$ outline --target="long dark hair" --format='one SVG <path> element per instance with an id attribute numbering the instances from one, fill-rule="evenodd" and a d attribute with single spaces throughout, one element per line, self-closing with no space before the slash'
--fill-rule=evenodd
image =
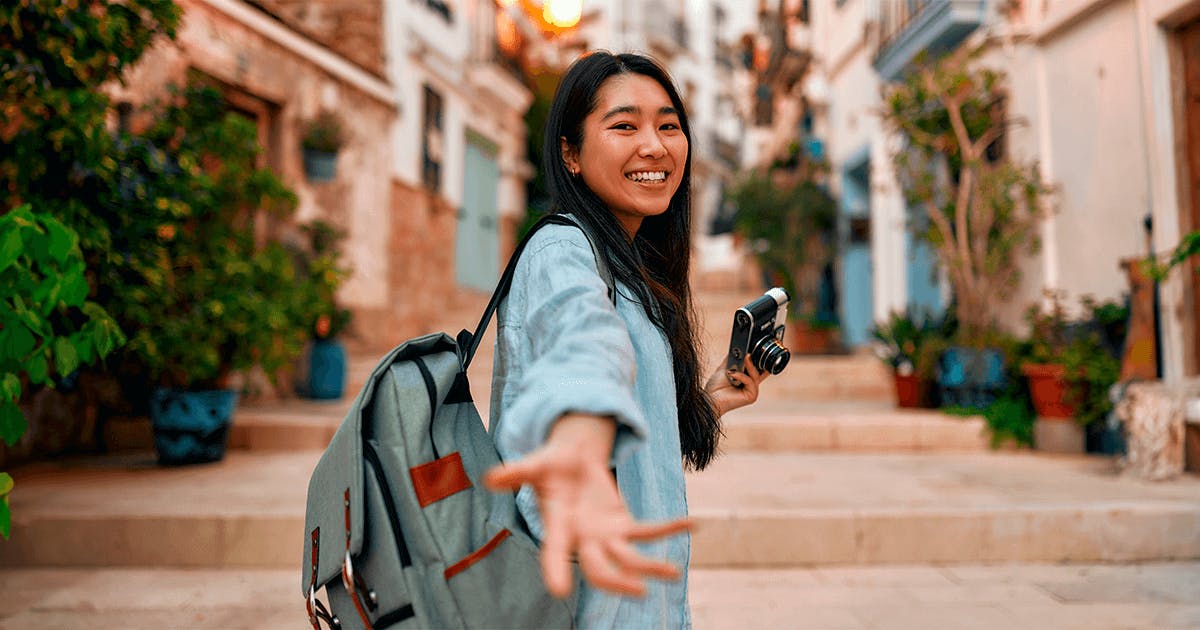
<path id="1" fill-rule="evenodd" d="M 549 112 L 545 136 L 543 170 L 548 182 L 554 212 L 569 213 L 587 225 L 593 233 L 615 279 L 630 289 L 653 323 L 663 330 L 672 348 L 681 445 L 685 464 L 698 471 L 704 468 L 713 460 L 721 433 L 720 422 L 712 402 L 704 388 L 697 350 L 696 319 L 689 283 L 690 247 L 690 213 L 691 133 L 684 106 L 666 71 L 653 60 L 637 54 L 616 54 L 598 50 L 576 61 L 561 79 Z M 664 88 L 678 114 L 681 129 L 690 144 L 681 182 L 665 213 L 644 218 L 632 244 L 617 218 L 580 177 L 572 177 L 566 167 L 560 141 L 563 137 L 571 147 L 581 147 L 584 119 L 596 108 L 599 89 L 609 77 L 630 72 L 652 78 Z"/>

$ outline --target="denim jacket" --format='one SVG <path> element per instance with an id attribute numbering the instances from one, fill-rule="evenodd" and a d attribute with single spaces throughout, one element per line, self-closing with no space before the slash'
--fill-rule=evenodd
<path id="1" fill-rule="evenodd" d="M 687 512 L 671 350 L 665 334 L 651 322 L 629 289 L 618 282 L 615 308 L 597 268 L 588 239 L 576 227 L 553 225 L 544 227 L 532 237 L 518 263 L 509 294 L 497 311 L 498 329 L 493 375 L 490 426 L 503 460 L 519 459 L 542 444 L 553 422 L 564 413 L 577 412 L 614 417 L 619 424 L 612 455 L 619 489 L 635 520 L 654 521 L 682 518 Z M 637 546 L 646 555 L 671 562 L 684 573 L 678 582 L 648 580 L 644 599 L 614 596 L 580 583 L 577 625 L 582 628 L 690 628 L 686 579 L 691 539 L 685 534 Z M 527 486 L 518 493 L 517 504 L 534 535 L 540 538 L 543 531 L 532 490 Z"/>

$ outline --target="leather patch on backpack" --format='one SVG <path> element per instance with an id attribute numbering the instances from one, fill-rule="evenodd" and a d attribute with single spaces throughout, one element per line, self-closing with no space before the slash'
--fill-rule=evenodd
<path id="1" fill-rule="evenodd" d="M 410 468 L 410 472 L 416 496 L 421 507 L 425 507 L 463 490 L 469 489 L 473 486 L 465 471 L 460 454 L 455 452 L 431 462 Z"/>

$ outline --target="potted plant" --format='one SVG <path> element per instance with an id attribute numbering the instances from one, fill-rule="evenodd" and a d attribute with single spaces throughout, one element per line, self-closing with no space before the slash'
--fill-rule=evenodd
<path id="1" fill-rule="evenodd" d="M 1114 454 L 1124 449 L 1119 424 L 1111 413 L 1110 389 L 1118 380 L 1120 368 L 1119 356 L 1124 308 L 1115 302 L 1099 302 L 1087 296 L 1081 299 L 1082 318 L 1067 319 L 1059 294 L 1051 294 L 1049 310 L 1044 311 L 1032 306 L 1026 317 L 1030 324 L 1030 337 L 1021 370 L 1028 380 L 1030 399 L 1040 422 L 1072 420 L 1080 427 L 1079 437 L 1087 451 Z"/>
<path id="2" fill-rule="evenodd" d="M 836 205 L 821 182 L 828 167 L 803 153 L 798 143 L 793 143 L 788 159 L 775 161 L 768 169 L 752 171 L 728 192 L 728 199 L 736 206 L 735 229 L 745 238 L 758 261 L 791 296 L 793 309 L 789 314 L 789 336 L 795 353 L 828 352 L 837 348 L 836 324 L 827 320 L 822 311 L 823 285 L 826 268 L 833 262 L 836 251 Z"/>
<path id="3" fill-rule="evenodd" d="M 1029 344 L 1026 357 L 1021 363 L 1021 372 L 1028 379 L 1031 402 L 1038 416 L 1047 419 L 1065 419 L 1075 417 L 1075 407 L 1069 389 L 1066 366 L 1063 361 L 1068 344 L 1068 330 L 1060 293 L 1052 292 L 1048 295 L 1050 307 L 1045 312 L 1037 305 L 1031 306 L 1026 313 L 1026 320 L 1029 325 Z"/>
<path id="4" fill-rule="evenodd" d="M 323 221 L 315 221 L 302 228 L 309 238 L 307 246 L 300 254 L 299 268 L 309 278 L 307 295 L 301 298 L 302 319 L 311 323 L 311 337 L 301 357 L 296 374 L 296 390 L 299 395 L 322 400 L 339 399 L 344 395 L 346 367 L 346 350 L 338 336 L 351 324 L 352 312 L 338 306 L 335 293 L 349 271 L 342 266 L 338 244 L 344 237 L 344 232 Z"/>
<path id="5" fill-rule="evenodd" d="M 230 112 L 219 91 L 193 86 L 159 107 L 154 126 L 126 144 L 122 206 L 132 218 L 114 232 L 113 250 L 128 252 L 100 270 L 118 321 L 130 334 L 124 357 L 152 386 L 149 409 L 160 462 L 168 465 L 221 460 L 238 394 L 231 386 L 231 375 L 257 368 L 272 379 L 301 352 L 310 322 L 299 319 L 296 303 L 310 279 L 298 273 L 292 256 L 278 241 L 255 238 L 259 221 L 285 221 L 295 209 L 296 198 L 271 171 L 257 168 L 257 131 L 253 123 Z"/>
<path id="6" fill-rule="evenodd" d="M 892 312 L 887 321 L 872 327 L 871 334 L 875 341 L 875 354 L 892 369 L 898 406 L 903 408 L 924 407 L 928 405 L 932 369 L 923 353 L 923 347 L 927 339 L 934 335 L 936 327 L 929 317 L 915 317 L 909 309 L 903 312 Z"/>
<path id="7" fill-rule="evenodd" d="M 982 50 L 963 48 L 931 63 L 923 62 L 900 83 L 885 88 L 883 117 L 907 144 L 893 156 L 909 205 L 922 209 L 927 221 L 913 222 L 918 237 L 930 243 L 951 282 L 959 328 L 956 343 L 943 355 L 939 381 L 944 394 L 971 406 L 986 407 L 1002 387 L 1005 358 L 996 347 L 987 345 L 996 327 L 996 302 L 1009 299 L 1020 278 L 1017 254 L 1035 252 L 1039 245 L 1035 229 L 1042 216 L 1050 190 L 1033 164 L 1022 164 L 1003 154 L 999 141 L 1014 121 L 1005 115 L 1004 75 L 974 63 Z"/>
<path id="8" fill-rule="evenodd" d="M 310 181 L 317 182 L 330 181 L 336 177 L 336 166 L 337 154 L 344 141 L 344 136 L 341 121 L 334 113 L 323 109 L 319 114 L 306 123 L 302 139 L 303 159 L 306 177 Z"/>

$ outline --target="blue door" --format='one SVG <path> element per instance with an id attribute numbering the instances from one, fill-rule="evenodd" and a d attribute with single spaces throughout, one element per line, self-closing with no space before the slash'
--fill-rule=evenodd
<path id="1" fill-rule="evenodd" d="M 463 202 L 459 211 L 456 238 L 456 279 L 459 285 L 492 292 L 499 277 L 498 195 L 499 175 L 495 146 L 469 132 L 465 150 Z"/>
<path id="2" fill-rule="evenodd" d="M 914 229 L 908 229 L 906 233 L 906 257 L 907 303 L 913 314 L 935 316 L 940 315 L 943 309 L 943 302 L 935 253 L 929 244 L 922 238 L 914 236 Z M 927 229 L 929 222 L 924 209 L 919 207 L 908 207 L 908 214 L 910 225 L 915 227 L 915 232 L 923 232 Z"/>
<path id="3" fill-rule="evenodd" d="M 839 223 L 841 270 L 840 277 L 840 304 L 843 342 L 851 348 L 869 342 L 869 332 L 873 322 L 873 299 L 872 264 L 870 248 L 870 214 L 869 157 L 865 149 L 843 167 Z"/>

